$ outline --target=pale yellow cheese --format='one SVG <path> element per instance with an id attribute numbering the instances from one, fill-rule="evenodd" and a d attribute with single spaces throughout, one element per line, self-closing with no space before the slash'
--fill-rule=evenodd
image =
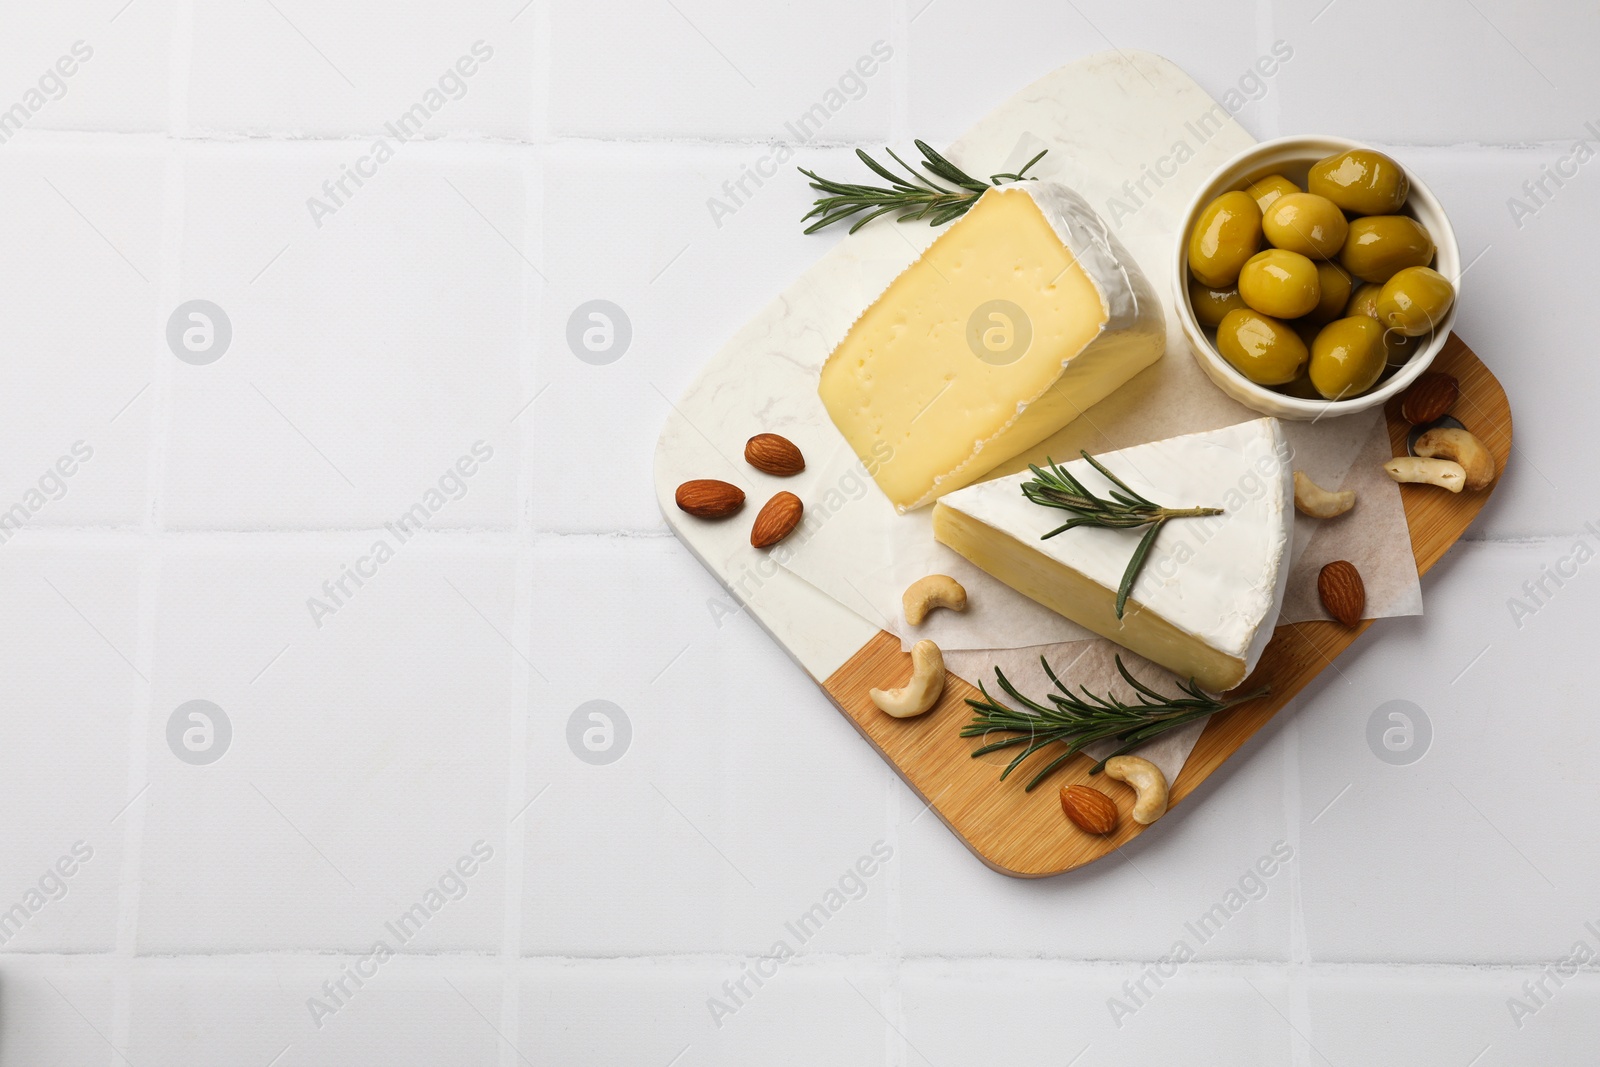
<path id="1" fill-rule="evenodd" d="M 891 501 L 904 511 L 969 483 L 1057 431 L 1163 354 L 1165 331 L 1160 309 L 1142 276 L 1081 198 L 1060 186 L 1029 183 L 988 191 L 861 315 L 822 369 L 819 393 L 831 417 Z"/>
<path id="2" fill-rule="evenodd" d="M 1092 631 L 1168 668 L 1181 678 L 1192 678 L 1205 688 L 1219 693 L 1232 689 L 1245 679 L 1247 671 L 1246 659 L 1220 651 L 1193 634 L 1187 633 L 1130 596 L 1121 620 L 1115 614 L 1115 591 L 1024 543 L 954 509 L 936 503 L 932 519 L 936 539 L 1014 589 Z"/>
<path id="3" fill-rule="evenodd" d="M 1211 691 L 1226 691 L 1241 683 L 1255 667 L 1275 629 L 1287 581 L 1293 532 L 1292 451 L 1278 421 L 1269 417 L 1100 454 L 1097 460 L 1135 492 L 1167 508 L 1218 508 L 1216 515 L 1176 517 L 1162 527 L 1134 578 L 1121 620 L 1115 614 L 1116 594 L 1146 528 L 1118 529 L 1085 525 L 1063 530 L 1072 513 L 1035 503 L 1022 488 L 1036 476 L 1027 471 L 987 480 L 942 497 L 933 508 L 934 538 L 1017 592 Z M 1092 493 L 1107 498 L 1117 487 L 1084 459 L 1062 465 Z"/>

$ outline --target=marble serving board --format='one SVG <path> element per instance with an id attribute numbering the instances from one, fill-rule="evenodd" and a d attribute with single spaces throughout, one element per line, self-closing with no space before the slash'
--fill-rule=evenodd
<path id="1" fill-rule="evenodd" d="M 997 781 L 997 767 L 970 758 L 971 743 L 958 736 L 974 687 L 952 673 L 938 708 L 914 721 L 888 718 L 872 707 L 867 690 L 901 684 L 911 671 L 900 641 L 881 626 L 783 567 L 785 545 L 763 552 L 749 544 L 749 519 L 768 495 L 791 486 L 753 471 L 739 457 L 744 439 L 760 431 L 785 433 L 801 444 L 811 465 L 834 469 L 848 446 L 837 432 L 819 433 L 816 375 L 822 359 L 855 318 L 937 235 L 931 228 L 880 221 L 839 242 L 719 351 L 673 408 L 657 444 L 654 474 L 660 507 L 677 536 L 816 681 L 899 774 L 984 863 L 1006 874 L 1033 877 L 1057 873 L 1099 858 L 1141 830 L 1125 816 L 1116 834 L 1092 839 L 1065 824 L 1055 798 L 1056 786 L 1087 779 L 1087 758 L 1062 769 L 1047 788 L 1024 794 L 1020 783 Z M 1108 219 L 1148 276 L 1159 279 L 1178 221 L 1191 193 L 1223 161 L 1253 143 L 1248 133 L 1178 67 L 1155 55 L 1121 52 L 1098 55 L 1059 69 L 1018 93 L 947 149 L 952 161 L 982 173 L 1015 169 L 1045 147 L 1050 150 L 1040 174 L 1078 188 Z M 1216 718 L 1206 729 L 1172 784 L 1174 803 L 1186 795 L 1359 633 L 1323 621 L 1280 625 L 1256 675 L 1274 679 L 1274 696 Z M 1402 493 L 1421 571 L 1463 532 L 1487 494 L 1439 499 Z M 1439 359 L 1462 365 L 1464 398 L 1486 414 L 1466 421 L 1502 458 L 1509 449 L 1510 421 L 1503 391 L 1466 347 L 1453 340 Z M 685 480 L 717 476 L 745 486 L 752 500 L 741 519 L 704 523 L 674 506 L 674 489 Z M 829 512 L 876 486 L 846 478 L 807 494 L 807 523 L 827 521 Z M 1173 334 L 1163 361 L 1193 361 L 1180 336 Z M 1428 541 L 1418 544 L 1416 506 L 1429 509 Z M 1132 792 L 1098 780 L 1127 811 Z M 1163 175 L 1145 176 L 1161 160 Z"/>

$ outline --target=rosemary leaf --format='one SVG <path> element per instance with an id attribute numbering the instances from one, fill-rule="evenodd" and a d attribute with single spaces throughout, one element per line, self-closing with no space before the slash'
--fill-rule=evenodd
<path id="1" fill-rule="evenodd" d="M 918 139 L 914 144 L 923 157 L 920 163 L 926 174 L 913 167 L 891 149 L 884 150 L 907 174 L 901 175 L 870 157 L 864 150 L 856 149 L 857 156 L 872 172 L 890 184 L 885 187 L 838 182 L 799 167 L 813 189 L 822 194 L 802 218 L 802 223 L 815 219 L 803 232 L 810 234 L 865 211 L 869 213 L 852 223 L 851 234 L 881 214 L 899 212 L 897 222 L 928 220 L 932 226 L 941 226 L 964 214 L 988 187 L 1031 179 L 1026 174 L 1047 152 L 1043 149 L 1016 172 L 991 175 L 987 183 L 966 174 L 928 144 Z"/>
<path id="2" fill-rule="evenodd" d="M 1118 619 L 1123 618 L 1125 605 L 1136 577 L 1143 565 L 1166 519 L 1162 519 L 1151 524 L 1139 543 L 1125 571 L 1118 589 L 1115 605 L 1115 613 Z"/>
<path id="3" fill-rule="evenodd" d="M 1204 507 L 1178 509 L 1159 506 L 1135 491 L 1086 451 L 1080 451 L 1081 456 L 1115 486 L 1107 499 L 1096 496 L 1067 470 L 1047 458 L 1048 470 L 1030 464 L 1034 477 L 1021 485 L 1022 492 L 1031 502 L 1070 512 L 1074 518 L 1041 536 L 1046 540 L 1080 526 L 1093 526 L 1110 529 L 1135 529 L 1149 527 L 1137 546 L 1120 582 L 1115 605 L 1116 618 L 1121 619 L 1134 582 L 1150 553 L 1162 527 L 1171 519 L 1219 515 L 1224 509 Z"/>
<path id="4" fill-rule="evenodd" d="M 1131 705 L 1113 695 L 1097 695 L 1080 686 L 1077 693 L 1061 681 L 1042 655 L 1041 664 L 1057 691 L 1046 694 L 1047 704 L 1026 697 L 996 668 L 996 683 L 1025 710 L 1017 710 L 991 697 L 981 682 L 979 688 L 983 699 L 967 699 L 976 715 L 961 731 L 961 737 L 984 737 L 997 732 L 1017 735 L 984 744 L 971 754 L 975 758 L 1018 745 L 1023 749 L 1001 773 L 1001 781 L 1034 754 L 1055 743 L 1067 746 L 1030 780 L 1024 791 L 1030 791 L 1085 746 L 1105 739 L 1121 743 L 1112 756 L 1126 754 L 1156 736 L 1267 694 L 1269 687 L 1232 698 L 1214 697 L 1204 692 L 1193 679 L 1177 684 L 1183 696 L 1166 695 L 1134 679 L 1118 655 L 1115 661 L 1118 672 L 1138 696 L 1138 702 Z M 1095 763 L 1090 774 L 1098 774 L 1104 767 L 1105 759 Z"/>

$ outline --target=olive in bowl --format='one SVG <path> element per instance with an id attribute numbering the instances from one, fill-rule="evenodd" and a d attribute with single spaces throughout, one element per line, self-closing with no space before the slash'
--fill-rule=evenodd
<path id="1" fill-rule="evenodd" d="M 1212 289 L 1191 278 L 1189 285 L 1189 299 L 1196 318 L 1207 328 L 1216 328 L 1228 312 L 1247 307 L 1236 286 L 1225 289 Z"/>
<path id="2" fill-rule="evenodd" d="M 1291 327 L 1278 320 L 1248 308 L 1229 312 L 1218 327 L 1217 338 L 1218 348 L 1231 365 L 1252 382 L 1262 385 L 1282 385 L 1295 381 L 1308 359 L 1308 350 L 1303 340 Z"/>
<path id="3" fill-rule="evenodd" d="M 1237 155 L 1206 179 L 1184 214 L 1171 271 L 1179 321 L 1198 364 L 1224 393 L 1255 410 L 1282 418 L 1312 420 L 1371 409 L 1400 393 L 1423 372 L 1445 344 L 1459 303 L 1459 293 L 1445 304 L 1435 286 L 1408 273 L 1395 284 L 1392 324 L 1379 315 L 1378 300 L 1387 281 L 1412 268 L 1427 268 L 1456 288 L 1462 261 L 1447 217 L 1426 184 L 1397 168 L 1354 153 L 1370 149 L 1333 137 L 1301 136 L 1263 143 Z M 1210 261 L 1190 259 L 1197 224 L 1226 196 L 1238 216 L 1249 217 L 1239 200 L 1249 200 L 1262 215 L 1261 243 L 1238 263 L 1238 275 L 1227 285 L 1206 285 L 1202 276 Z M 1425 322 L 1430 324 L 1416 337 L 1404 332 Z M 1345 205 L 1382 210 L 1368 216 Z M 1309 300 L 1314 272 L 1316 300 Z"/>
<path id="4" fill-rule="evenodd" d="M 1346 310 L 1351 298 L 1353 283 L 1351 276 L 1335 262 L 1321 261 L 1316 264 L 1319 292 L 1319 304 L 1306 316 L 1314 325 L 1323 325 L 1351 313 Z"/>
<path id="5" fill-rule="evenodd" d="M 1385 282 L 1375 302 L 1376 319 L 1382 324 L 1408 337 L 1417 337 L 1430 332 L 1449 310 L 1454 300 L 1454 287 L 1442 274 L 1426 266 L 1413 266 L 1398 271 Z"/>
<path id="6" fill-rule="evenodd" d="M 1234 286 L 1245 262 L 1259 250 L 1262 239 L 1262 214 L 1255 201 L 1242 190 L 1219 195 L 1209 206 L 1193 226 L 1189 240 L 1189 269 L 1195 279 L 1214 290 Z"/>
<path id="7" fill-rule="evenodd" d="M 1263 215 L 1263 229 L 1265 237 L 1274 247 L 1295 252 L 1313 259 L 1330 259 L 1338 255 L 1345 244 L 1349 225 L 1342 211 L 1332 201 L 1314 194 L 1297 192 L 1284 195 L 1273 201 Z"/>
<path id="8" fill-rule="evenodd" d="M 1257 180 L 1246 187 L 1244 191 L 1254 199 L 1264 215 L 1276 200 L 1285 195 L 1305 191 L 1281 174 L 1271 174 Z"/>
<path id="9" fill-rule="evenodd" d="M 1386 367 L 1387 353 L 1384 342 L 1384 327 L 1376 320 L 1362 314 L 1337 320 L 1319 330 L 1311 347 L 1308 371 L 1312 385 L 1323 398 L 1332 401 L 1360 395 L 1375 384 Z"/>
<path id="10" fill-rule="evenodd" d="M 1361 280 L 1381 284 L 1401 270 L 1414 266 L 1425 266 L 1432 261 L 1435 251 L 1434 241 L 1426 228 L 1408 215 L 1362 216 L 1349 224 L 1348 235 L 1339 254 L 1340 264 L 1353 275 Z"/>
<path id="11" fill-rule="evenodd" d="M 1409 198 L 1410 182 L 1403 168 L 1394 159 L 1372 149 L 1354 148 L 1328 157 L 1314 164 L 1309 171 L 1307 189 L 1330 200 L 1344 210 L 1357 215 L 1385 215 L 1397 213 Z"/>
<path id="12" fill-rule="evenodd" d="M 1250 258 L 1241 269 L 1238 281 L 1238 293 L 1247 306 L 1265 315 L 1283 319 L 1294 319 L 1308 314 L 1318 307 L 1321 295 L 1318 268 L 1307 256 L 1279 248 L 1273 248 L 1258 253 Z"/>

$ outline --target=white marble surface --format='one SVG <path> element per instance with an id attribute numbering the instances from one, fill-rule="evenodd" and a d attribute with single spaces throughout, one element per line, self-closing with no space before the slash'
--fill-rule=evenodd
<path id="1" fill-rule="evenodd" d="M 1599 736 L 1590 704 L 1600 565 L 1587 562 L 1534 603 L 1523 589 L 1600 542 L 1600 478 L 1573 447 L 1597 397 L 1590 240 L 1600 221 L 1600 163 L 1587 163 L 1518 222 L 1506 204 L 1600 122 L 1600 17 L 1583 5 L 1496 0 L 1223 5 L 821 0 L 792 9 L 719 0 L 552 5 L 493 0 L 412 11 L 378 3 L 68 0 L 7 13 L 1 113 L 82 39 L 94 52 L 0 149 L 8 216 L 0 406 L 0 512 L 48 482 L 23 531 L 0 544 L 8 744 L 0 747 L 0 910 L 42 903 L 0 947 L 0 1064 L 1013 1063 L 1584 1063 L 1600 1034 L 1600 977 L 1547 972 L 1581 943 L 1600 951 L 1592 772 Z M 882 39 L 893 51 L 792 161 L 842 172 L 853 146 L 951 138 L 1032 78 L 1107 47 L 1160 51 L 1221 95 L 1279 38 L 1295 53 L 1237 115 L 1252 135 L 1329 131 L 1382 143 L 1444 197 L 1472 268 L 1459 328 L 1506 384 L 1518 419 L 1514 465 L 1467 541 L 1424 581 L 1428 615 L 1383 621 L 1164 825 L 1112 859 L 1069 877 L 1024 884 L 986 871 L 914 800 L 789 659 L 668 532 L 655 504 L 649 463 L 659 427 L 707 355 L 837 240 L 798 234 L 803 193 L 786 171 L 717 219 L 707 206 Z M 305 205 L 482 39 L 495 55 L 318 228 Z M 317 627 L 306 607 L 480 440 L 494 450 L 469 479 Z M 207 367 L 178 361 L 164 339 L 168 316 L 189 299 L 214 300 L 233 323 L 230 350 Z M 173 710 L 199 698 L 224 708 L 234 731 L 227 754 L 207 767 L 180 762 L 165 739 Z M 633 340 L 614 363 L 582 362 L 565 341 L 572 311 L 599 298 L 625 309 Z M 1390 765 L 1368 747 L 1368 721 L 1392 699 L 1423 710 L 1433 730 L 1423 759 Z M 632 734 L 621 759 L 593 766 L 568 747 L 568 720 L 594 699 L 624 709 Z M 442 905 L 389 961 L 364 963 L 390 923 L 434 888 Z M 1247 901 L 1201 941 L 1187 929 L 1233 889 Z M 1390 23 L 1414 27 L 1404 65 L 1370 43 Z M 840 904 L 801 946 L 784 925 L 832 898 Z M 45 473 L 80 440 L 94 451 L 58 489 Z M 306 1001 L 342 978 L 350 992 L 315 1025 Z M 736 1006 L 724 988 L 748 968 L 774 972 Z M 1145 976 L 1182 939 L 1196 951 L 1174 974 Z M 1258 882 L 1249 870 L 1280 841 L 1293 855 Z M 449 874 L 479 840 L 493 851 L 468 877 Z M 79 841 L 93 852 L 59 883 L 51 873 Z M 799 950 L 776 967 L 759 960 L 781 938 Z M 891 857 L 853 874 L 876 844 Z"/>

